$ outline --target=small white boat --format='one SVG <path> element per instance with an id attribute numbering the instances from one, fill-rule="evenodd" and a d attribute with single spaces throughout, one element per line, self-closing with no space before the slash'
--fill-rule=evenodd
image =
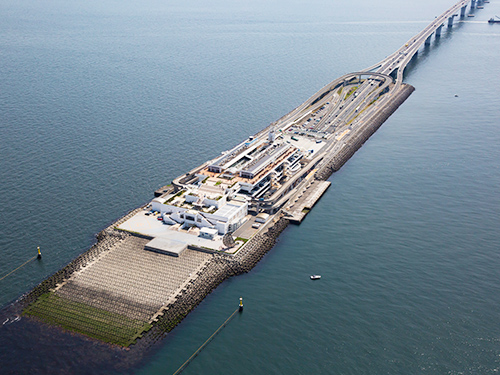
<path id="1" fill-rule="evenodd" d="M 311 275 L 310 278 L 312 280 L 316 280 L 321 279 L 321 275 Z"/>

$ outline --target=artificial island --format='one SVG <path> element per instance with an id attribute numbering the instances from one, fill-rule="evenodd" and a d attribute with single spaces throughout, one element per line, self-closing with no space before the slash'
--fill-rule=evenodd
<path id="1" fill-rule="evenodd" d="M 98 234 L 96 244 L 65 267 L 45 280 L 22 298 L 23 315 L 99 340 L 124 347 L 140 343 L 148 345 L 160 339 L 173 328 L 215 288 L 227 278 L 250 270 L 273 246 L 278 236 L 289 223 L 300 223 L 329 186 L 328 177 L 340 168 L 411 94 L 415 88 L 402 82 L 404 70 L 422 45 L 429 45 L 433 33 L 438 39 L 444 26 L 452 27 L 455 17 L 464 17 L 468 3 L 474 10 L 476 0 L 457 2 L 396 51 L 380 62 L 364 70 L 347 74 L 331 82 L 289 113 L 227 151 L 175 179 L 171 183 L 157 190 L 152 201 L 132 211 Z"/>

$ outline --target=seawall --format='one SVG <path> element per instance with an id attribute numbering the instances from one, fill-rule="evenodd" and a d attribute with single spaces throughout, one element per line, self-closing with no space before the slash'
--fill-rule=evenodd
<path id="1" fill-rule="evenodd" d="M 368 124 L 362 127 L 362 129 L 352 136 L 350 141 L 344 146 L 340 152 L 325 163 L 315 174 L 315 178 L 319 180 L 327 180 L 331 175 L 333 173 L 339 170 L 362 146 L 380 127 L 399 107 L 413 92 L 416 89 L 412 86 L 407 84 L 403 84 L 401 89 L 391 101 L 385 106 L 377 111 L 377 113 L 370 119 Z"/>
<path id="2" fill-rule="evenodd" d="M 136 331 L 135 338 L 143 337 L 138 342 L 140 347 L 147 347 L 163 337 L 169 332 L 213 290 L 227 278 L 250 271 L 275 244 L 279 236 L 289 223 L 289 219 L 285 219 L 280 211 L 274 218 L 272 222 L 268 223 L 261 233 L 256 234 L 233 256 L 219 253 L 211 254 L 209 259 L 186 283 L 151 322 L 152 328 L 146 332 Z M 105 252 L 111 249 L 131 236 L 144 237 L 134 234 L 120 231 L 114 228 L 144 208 L 144 206 L 133 210 L 96 235 L 98 241 L 87 251 L 76 258 L 63 268 L 47 278 L 19 300 L 22 306 L 26 307 L 70 278 L 73 274 L 94 261 Z M 340 169 L 369 138 L 411 94 L 415 89 L 409 85 L 403 85 L 391 102 L 379 109 L 366 125 L 352 136 L 341 152 L 325 162 L 314 175 L 317 180 L 325 180 L 334 172 Z"/>
<path id="3" fill-rule="evenodd" d="M 199 271 L 197 275 L 166 309 L 163 314 L 158 317 L 151 330 L 143 337 L 141 345 L 149 345 L 164 337 L 164 335 L 172 330 L 191 311 L 202 302 L 204 298 L 226 279 L 250 271 L 275 244 L 280 234 L 288 226 L 289 222 L 286 218 L 279 218 L 276 222 L 269 226 L 266 232 L 255 236 L 234 256 L 223 254 L 213 254 L 209 262 Z"/>

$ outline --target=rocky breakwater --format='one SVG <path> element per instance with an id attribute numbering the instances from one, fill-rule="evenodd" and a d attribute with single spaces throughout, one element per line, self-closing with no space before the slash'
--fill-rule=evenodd
<path id="1" fill-rule="evenodd" d="M 412 86 L 404 83 L 399 90 L 394 96 L 389 103 L 380 108 L 365 124 L 352 135 L 350 137 L 343 148 L 336 154 L 326 160 L 316 173 L 315 178 L 319 180 L 327 180 L 331 175 L 333 173 L 339 170 L 354 154 L 380 127 L 399 107 L 413 92 L 416 89 Z"/>
<path id="2" fill-rule="evenodd" d="M 148 240 L 139 235 L 120 231 L 114 228 L 145 207 L 140 207 L 126 215 L 98 234 L 96 244 L 59 271 L 49 277 L 20 299 L 25 315 L 110 343 L 125 346 L 138 343 L 140 347 L 148 347 L 169 332 L 210 293 L 227 278 L 250 271 L 275 244 L 279 236 L 290 222 L 279 212 L 255 235 L 233 255 L 218 252 L 209 254 L 188 250 L 192 253 L 188 256 L 175 259 L 148 252 L 139 254 Z M 415 90 L 412 86 L 403 84 L 388 104 L 383 106 L 361 127 L 353 132 L 340 152 L 325 160 L 316 173 L 314 178 L 324 181 L 334 172 L 340 169 L 364 143 Z M 131 280 L 125 279 L 113 286 L 113 278 L 108 279 L 111 284 L 97 280 L 117 268 L 117 279 L 132 269 Z M 151 273 L 151 267 L 156 269 L 155 277 L 144 283 L 144 278 Z M 146 272 L 139 267 L 145 262 L 151 265 Z M 164 272 L 167 268 L 173 270 L 173 275 Z M 122 263 L 124 257 L 128 262 Z"/>
<path id="3" fill-rule="evenodd" d="M 275 244 L 280 234 L 288 226 L 289 221 L 277 214 L 272 222 L 271 222 L 259 233 L 253 237 L 234 255 L 230 255 L 222 253 L 214 253 L 211 258 L 197 274 L 176 297 L 156 319 L 151 330 L 145 336 L 143 340 L 149 344 L 153 343 L 164 337 L 164 335 L 172 330 L 191 311 L 202 302 L 202 300 L 227 278 L 248 272 L 252 269 Z"/>

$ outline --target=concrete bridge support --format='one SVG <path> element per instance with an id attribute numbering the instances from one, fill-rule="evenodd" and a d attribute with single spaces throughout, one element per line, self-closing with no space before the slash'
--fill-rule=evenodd
<path id="1" fill-rule="evenodd" d="M 463 18 L 465 17 L 466 6 L 463 6 L 461 9 L 460 17 Z"/>
<path id="2" fill-rule="evenodd" d="M 442 37 L 441 36 L 442 29 L 444 25 L 442 25 L 440 26 L 436 29 L 436 35 L 435 33 L 436 38 Z"/>
<path id="3" fill-rule="evenodd" d="M 448 18 L 448 28 L 451 28 L 453 25 L 455 15 L 454 15 Z"/>
<path id="4" fill-rule="evenodd" d="M 431 44 L 431 40 L 432 34 L 425 40 L 425 46 L 429 46 Z"/>

